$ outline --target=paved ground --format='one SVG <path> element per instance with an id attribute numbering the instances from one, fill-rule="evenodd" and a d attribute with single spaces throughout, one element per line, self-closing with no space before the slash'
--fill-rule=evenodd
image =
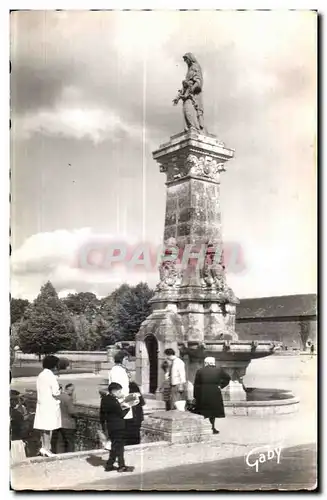
<path id="1" fill-rule="evenodd" d="M 274 488 L 289 489 L 314 488 L 316 480 L 316 446 L 312 443 L 282 448 L 279 464 L 275 458 L 260 465 L 258 472 L 246 463 L 246 456 L 253 450 L 254 446 L 235 444 L 223 444 L 213 437 L 212 442 L 206 444 L 200 443 L 186 445 L 160 446 L 147 450 L 137 449 L 125 453 L 126 463 L 135 466 L 135 471 L 122 476 L 115 472 L 108 473 L 104 471 L 104 465 L 108 455 L 104 454 L 100 456 L 91 452 L 87 456 L 49 462 L 43 460 L 37 463 L 21 465 L 13 468 L 11 475 L 11 486 L 16 490 L 125 490 L 151 490 L 197 489 L 201 491 L 213 489 L 241 489 Z M 250 464 L 258 458 L 258 453 L 249 459 Z"/>
<path id="2" fill-rule="evenodd" d="M 233 458 L 228 458 L 211 462 L 171 467 L 163 470 L 131 475 L 124 477 L 115 472 L 109 473 L 107 479 L 79 485 L 78 490 L 96 489 L 101 490 L 163 490 L 169 491 L 184 490 L 196 490 L 205 491 L 226 489 L 231 490 L 281 489 L 285 490 L 314 489 L 316 485 L 316 451 L 315 445 L 298 446 L 282 450 L 279 464 L 275 458 L 259 465 L 258 473 L 254 467 L 248 466 L 243 455 Z"/>
<path id="3" fill-rule="evenodd" d="M 229 484 L 234 484 L 244 467 L 244 455 L 258 446 L 281 447 L 287 467 L 282 476 L 284 482 L 295 482 L 294 476 L 290 476 L 292 468 L 298 471 L 298 481 L 311 485 L 314 472 L 313 443 L 316 443 L 315 414 L 300 412 L 292 415 L 282 415 L 276 418 L 228 417 L 217 422 L 221 434 L 212 437 L 210 443 L 196 443 L 185 445 L 161 445 L 148 449 L 131 449 L 126 452 L 126 463 L 135 466 L 135 472 L 131 474 L 136 479 L 128 479 L 130 474 L 124 475 L 124 485 L 131 484 L 131 488 L 136 488 L 135 481 L 140 485 L 141 475 L 148 484 L 154 477 L 156 486 L 162 481 L 161 489 L 167 484 L 180 484 L 185 480 L 185 486 L 192 488 L 192 471 L 194 466 L 194 481 L 199 482 L 199 488 L 208 481 L 216 481 L 214 488 L 218 488 L 221 479 L 228 475 L 235 479 Z M 104 461 L 109 455 L 104 453 L 101 459 L 98 454 L 91 452 L 84 457 L 76 456 L 67 460 L 46 461 L 42 460 L 36 463 L 26 463 L 15 466 L 12 470 L 12 486 L 16 489 L 64 489 L 99 488 L 104 487 L 121 490 L 121 480 L 113 473 L 108 474 L 103 470 Z M 237 459 L 235 463 L 239 468 L 238 474 L 226 472 L 217 478 L 213 475 L 218 461 L 232 458 Z M 301 446 L 297 454 L 285 455 L 285 451 L 292 446 Z M 255 476 L 252 469 L 246 473 L 249 483 L 243 483 L 252 486 Z M 265 477 L 270 484 L 277 481 L 276 476 Z M 294 457 L 294 464 L 287 458 Z M 266 463 L 262 470 L 266 470 Z M 311 449 L 310 454 L 306 449 Z M 212 466 L 207 464 L 213 462 Z"/>

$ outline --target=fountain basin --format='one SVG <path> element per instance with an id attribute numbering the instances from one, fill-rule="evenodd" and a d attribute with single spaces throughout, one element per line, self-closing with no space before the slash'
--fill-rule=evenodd
<path id="1" fill-rule="evenodd" d="M 277 389 L 245 388 L 246 398 L 247 399 L 238 401 L 234 400 L 229 400 L 229 393 L 222 391 L 224 400 L 225 414 L 228 416 L 252 416 L 263 417 L 271 415 L 280 415 L 296 413 L 299 409 L 300 400 L 289 391 L 285 390 Z"/>
<path id="2" fill-rule="evenodd" d="M 232 361 L 249 362 L 253 359 L 257 359 L 268 356 L 272 354 L 281 347 L 281 343 L 267 342 L 241 341 L 234 341 L 218 340 L 214 342 L 205 342 L 201 343 L 197 342 L 189 342 L 186 344 L 181 344 L 179 345 L 181 356 L 187 355 L 195 359 L 203 359 L 208 356 L 214 357 L 218 362 L 225 361 Z"/>

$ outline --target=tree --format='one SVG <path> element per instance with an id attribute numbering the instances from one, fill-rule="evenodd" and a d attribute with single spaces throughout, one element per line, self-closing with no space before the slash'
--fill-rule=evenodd
<path id="1" fill-rule="evenodd" d="M 124 293 L 121 298 L 116 304 L 115 310 L 114 325 L 116 331 L 119 332 L 119 340 L 134 341 L 136 333 L 139 331 L 141 324 L 151 312 L 151 307 L 148 302 L 153 295 L 153 292 L 146 283 L 140 283 L 134 287 L 129 287 L 129 290 Z"/>
<path id="2" fill-rule="evenodd" d="M 123 299 L 124 296 L 129 294 L 131 287 L 127 284 L 122 284 L 108 296 L 102 299 L 101 298 L 100 311 L 100 318 L 98 317 L 95 323 L 101 328 L 102 332 L 102 343 L 103 347 L 113 344 L 118 341 L 123 340 L 123 334 L 118 330 L 119 326 L 117 322 L 117 308 L 119 304 Z"/>
<path id="3" fill-rule="evenodd" d="M 11 323 L 12 325 L 19 321 L 23 316 L 26 309 L 30 304 L 28 300 L 24 299 L 16 299 L 12 297 L 11 296 L 10 305 L 10 309 Z"/>
<path id="4" fill-rule="evenodd" d="M 92 320 L 92 330 L 98 335 L 99 339 L 99 349 L 103 349 L 107 346 L 115 343 L 116 339 L 113 334 L 111 322 L 110 324 L 100 313 Z"/>
<path id="5" fill-rule="evenodd" d="M 89 321 L 85 314 L 81 314 L 72 318 L 74 323 L 76 334 L 76 349 L 79 350 L 89 351 L 96 350 L 101 348 L 101 335 L 98 329 L 94 325 L 93 323 Z"/>
<path id="6" fill-rule="evenodd" d="M 59 298 L 52 284 L 48 281 L 41 289 L 40 293 L 31 306 L 26 309 L 23 319 L 18 329 L 19 345 L 23 352 L 28 353 L 34 353 L 40 356 L 44 354 L 52 354 L 60 350 L 71 349 L 75 347 L 76 343 L 76 334 L 72 318 L 66 306 Z"/>
<path id="7" fill-rule="evenodd" d="M 81 292 L 74 294 L 70 294 L 66 297 L 62 299 L 63 303 L 67 306 L 70 312 L 75 315 L 84 314 L 91 320 L 97 313 L 100 307 L 100 301 L 94 293 L 88 292 Z"/>

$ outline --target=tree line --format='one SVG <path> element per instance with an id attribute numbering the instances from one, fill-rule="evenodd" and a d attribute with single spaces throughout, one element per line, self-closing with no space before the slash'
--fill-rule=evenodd
<path id="1" fill-rule="evenodd" d="M 27 300 L 11 298 L 10 304 L 11 324 L 11 336 L 10 341 L 11 353 L 16 345 L 24 352 L 40 355 L 51 354 L 61 350 L 102 350 L 118 341 L 134 341 L 141 324 L 150 313 L 149 299 L 153 296 L 153 292 L 145 282 L 134 286 L 123 284 L 106 297 L 99 299 L 95 294 L 88 292 L 70 294 L 64 298 L 60 298 L 51 282 L 47 282 L 41 289 L 39 295 L 32 303 Z"/>

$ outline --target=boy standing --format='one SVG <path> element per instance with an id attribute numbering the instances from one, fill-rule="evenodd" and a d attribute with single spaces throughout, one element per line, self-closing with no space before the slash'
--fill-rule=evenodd
<path id="1" fill-rule="evenodd" d="M 122 397 L 122 386 L 115 382 L 109 383 L 108 390 L 109 394 L 102 397 L 100 409 L 100 422 L 104 433 L 107 430 L 109 438 L 111 441 L 111 448 L 109 458 L 105 467 L 105 471 L 111 471 L 116 470 L 119 472 L 132 472 L 135 467 L 129 467 L 125 465 L 124 457 L 125 429 L 125 422 L 124 417 L 130 409 L 130 406 L 125 405 L 126 409 L 122 408 L 118 400 L 118 399 Z M 118 470 L 114 465 L 117 458 L 118 464 Z"/>
<path id="2" fill-rule="evenodd" d="M 53 433 L 52 442 L 52 447 L 55 452 L 57 452 L 58 440 L 59 436 L 62 438 L 64 453 L 74 452 L 76 425 L 75 415 L 76 413 L 74 406 L 74 396 L 75 386 L 71 383 L 66 384 L 64 392 L 61 393 L 59 397 L 60 401 L 61 419 L 62 424 L 60 428 Z"/>

